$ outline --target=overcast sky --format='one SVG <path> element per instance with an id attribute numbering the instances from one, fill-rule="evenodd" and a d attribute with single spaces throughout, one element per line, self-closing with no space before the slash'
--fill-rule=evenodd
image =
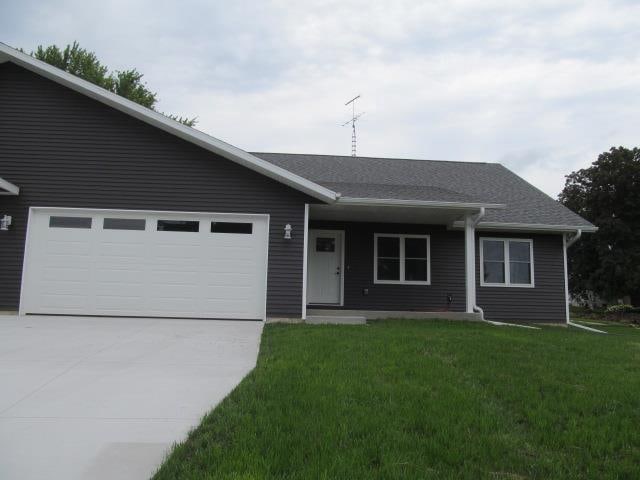
<path id="1" fill-rule="evenodd" d="M 350 154 L 351 131 L 340 125 L 351 116 L 344 102 L 357 94 L 363 95 L 357 110 L 366 112 L 358 126 L 358 155 L 501 162 L 553 197 L 563 188 L 565 174 L 588 165 L 612 146 L 640 146 L 640 1 L 604 1 L 538 0 L 530 2 L 496 0 L 392 1 L 241 1 L 83 0 L 35 1 L 23 0 L 3 5 L 0 20 L 0 41 L 31 51 L 39 44 L 65 44 L 77 40 L 112 69 L 137 68 L 160 98 L 159 109 L 166 112 L 199 117 L 199 129 L 246 150 L 303 153 Z"/>

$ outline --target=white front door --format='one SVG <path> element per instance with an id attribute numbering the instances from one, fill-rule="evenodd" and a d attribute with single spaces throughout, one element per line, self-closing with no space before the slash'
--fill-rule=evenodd
<path id="1" fill-rule="evenodd" d="M 307 298 L 309 304 L 330 304 L 337 305 L 342 303 L 343 235 L 343 231 L 310 230 L 309 234 L 308 257 L 308 286 Z"/>

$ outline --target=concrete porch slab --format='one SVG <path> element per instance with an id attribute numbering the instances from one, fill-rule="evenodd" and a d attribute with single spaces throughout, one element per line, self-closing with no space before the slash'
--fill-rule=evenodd
<path id="1" fill-rule="evenodd" d="M 304 323 L 311 324 L 328 324 L 351 325 L 362 325 L 366 324 L 366 319 L 364 316 L 342 315 L 308 315 Z"/>
<path id="2" fill-rule="evenodd" d="M 313 317 L 363 317 L 368 320 L 392 318 L 415 319 L 441 319 L 454 320 L 481 321 L 480 314 L 475 313 L 457 312 L 446 311 L 436 312 L 402 311 L 381 311 L 332 309 L 323 309 L 309 308 L 307 312 L 308 318 Z"/>

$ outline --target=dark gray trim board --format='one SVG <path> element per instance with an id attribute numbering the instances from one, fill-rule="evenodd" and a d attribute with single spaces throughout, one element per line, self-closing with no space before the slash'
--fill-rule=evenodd
<path id="1" fill-rule="evenodd" d="M 21 187 L 20 195 L 15 197 L 0 196 L 0 213 L 13 216 L 14 227 L 0 236 L 0 309 L 16 309 L 18 304 L 28 210 L 31 206 L 245 213 L 268 213 L 270 218 L 267 312 L 269 316 L 301 316 L 303 237 L 305 203 L 315 203 L 315 199 L 75 92 L 10 63 L 0 64 L 0 173 L 3 178 Z M 292 225 L 294 234 L 291 241 L 283 240 L 284 226 L 288 223 Z"/>
<path id="2" fill-rule="evenodd" d="M 353 310 L 444 311 L 447 307 L 447 295 L 453 295 L 450 311 L 461 312 L 465 311 L 464 232 L 448 230 L 442 226 L 406 224 L 385 224 L 350 222 L 329 222 L 311 220 L 310 229 L 345 230 L 344 306 L 339 308 Z M 512 321 L 565 322 L 563 252 L 561 235 L 520 234 L 491 234 L 477 234 L 476 260 L 477 270 L 477 302 L 484 310 L 486 319 Z M 431 239 L 431 285 L 397 285 L 375 284 L 373 277 L 373 257 L 374 233 L 429 234 Z M 535 288 L 479 286 L 479 240 L 481 236 L 533 239 L 535 278 Z M 366 288 L 368 295 L 363 294 Z"/>

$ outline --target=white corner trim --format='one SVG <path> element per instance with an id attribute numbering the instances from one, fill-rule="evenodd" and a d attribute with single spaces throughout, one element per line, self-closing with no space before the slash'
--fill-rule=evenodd
<path id="1" fill-rule="evenodd" d="M 209 135 L 175 121 L 162 114 L 149 109 L 59 69 L 16 50 L 0 42 L 0 63 L 8 60 L 22 67 L 131 116 L 237 163 L 284 184 L 327 202 L 333 202 L 336 198 L 336 193 L 329 189 L 306 179 Z"/>
<path id="2" fill-rule="evenodd" d="M 588 327 L 572 323 L 570 317 L 570 298 L 568 284 L 568 261 L 567 254 L 568 248 L 581 238 L 582 230 L 578 229 L 570 238 L 568 234 L 563 234 L 563 255 L 564 271 L 565 295 L 566 321 L 567 325 L 571 325 L 600 333 L 607 333 L 602 331 Z"/>
<path id="3" fill-rule="evenodd" d="M 453 202 L 431 201 L 393 199 L 364 198 L 347 197 L 339 197 L 335 204 L 341 204 L 359 206 L 380 206 L 393 207 L 397 206 L 408 207 L 425 207 L 447 209 L 461 209 L 463 210 L 483 208 L 501 209 L 506 208 L 505 204 L 472 203 L 464 202 Z"/>
<path id="4" fill-rule="evenodd" d="M 485 287 L 514 288 L 535 288 L 535 276 L 533 243 L 533 239 L 523 238 L 488 237 L 480 237 L 479 242 L 480 272 L 480 286 Z M 510 262 L 508 245 L 510 241 L 525 242 L 529 243 L 531 277 L 531 284 L 515 284 L 510 282 Z M 486 241 L 499 241 L 503 242 L 504 256 L 504 265 L 505 283 L 488 283 L 484 281 L 484 270 L 483 247 L 483 243 Z"/>
<path id="5" fill-rule="evenodd" d="M 570 322 L 570 310 L 569 305 L 570 301 L 568 285 L 568 273 L 567 250 L 567 235 L 564 233 L 562 237 L 563 241 L 563 255 L 564 275 L 565 305 L 565 309 L 566 323 L 569 324 Z"/>
<path id="6" fill-rule="evenodd" d="M 24 296 L 26 281 L 26 274 L 27 270 L 26 267 L 30 252 L 30 246 L 31 242 L 30 229 L 33 211 L 33 207 L 30 207 L 28 211 L 27 222 L 25 237 L 25 245 L 23 255 L 22 273 L 21 277 L 20 294 L 18 311 L 18 315 L 21 316 L 25 315 L 25 307 Z"/>
<path id="7" fill-rule="evenodd" d="M 406 285 L 431 285 L 431 252 L 430 235 L 414 234 L 377 233 L 374 233 L 374 276 L 373 280 L 375 284 Z M 412 281 L 404 280 L 405 268 L 405 238 L 414 238 L 425 239 L 427 242 L 427 281 Z M 400 280 L 379 280 L 377 264 L 378 256 L 378 238 L 387 237 L 400 238 L 399 247 L 399 270 Z"/>
<path id="8" fill-rule="evenodd" d="M 16 186 L 0 177 L 0 191 L 0 195 L 19 195 L 19 187 Z M 1 190 L 4 190 L 4 192 L 2 191 Z"/>
<path id="9" fill-rule="evenodd" d="M 309 231 L 309 204 L 305 204 L 304 217 L 304 224 L 303 267 L 302 292 L 302 319 L 305 320 L 307 316 L 307 301 L 308 269 L 308 253 Z"/>
<path id="10" fill-rule="evenodd" d="M 268 287 L 269 260 L 270 245 L 269 244 L 270 240 L 271 218 L 271 214 L 265 214 L 266 218 L 266 236 L 267 242 L 265 254 L 265 273 L 264 279 L 265 281 L 264 286 L 265 292 L 264 290 L 263 318 L 262 320 L 265 324 L 267 321 L 267 307 L 269 294 Z"/>

